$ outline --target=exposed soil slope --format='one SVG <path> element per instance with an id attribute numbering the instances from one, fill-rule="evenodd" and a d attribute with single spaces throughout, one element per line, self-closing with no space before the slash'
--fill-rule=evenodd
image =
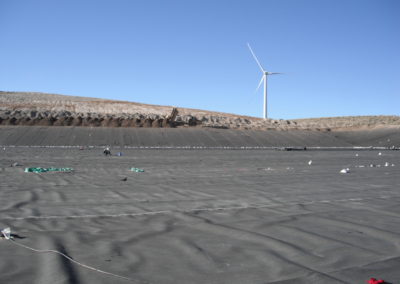
<path id="1" fill-rule="evenodd" d="M 109 100 L 71 96 L 39 93 L 5 92 L 0 92 L 0 125 L 31 125 L 52 126 L 135 127 L 207 127 L 232 129 L 275 130 L 290 130 L 294 129 L 309 130 L 350 130 L 370 128 L 393 127 L 400 127 L 400 116 L 375 116 L 353 117 L 321 118 L 294 120 L 285 120 L 263 119 L 224 113 L 182 108 L 178 108 L 178 114 L 172 119 L 170 115 L 174 107 L 143 104 L 131 102 Z"/>

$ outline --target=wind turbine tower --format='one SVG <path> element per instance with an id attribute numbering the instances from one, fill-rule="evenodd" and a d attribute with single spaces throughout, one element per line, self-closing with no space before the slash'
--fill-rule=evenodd
<path id="1" fill-rule="evenodd" d="M 270 75 L 281 74 L 283 73 L 275 72 L 269 72 L 264 69 L 257 58 L 251 47 L 249 43 L 247 43 L 249 49 L 252 55 L 259 67 L 262 73 L 262 77 L 260 81 L 256 90 L 258 90 L 262 83 L 264 83 L 264 99 L 263 114 L 263 118 L 266 119 L 268 118 L 267 111 L 267 77 Z"/>

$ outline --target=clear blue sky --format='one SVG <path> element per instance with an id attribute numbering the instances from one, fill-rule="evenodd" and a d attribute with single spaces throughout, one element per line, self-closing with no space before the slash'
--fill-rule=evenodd
<path id="1" fill-rule="evenodd" d="M 245 44 L 249 42 L 265 68 L 270 71 L 287 73 L 269 77 L 269 117 L 289 119 L 296 118 L 353 115 L 400 115 L 400 0 L 181 0 L 0 0 L 0 91 L 33 91 L 124 100 L 154 104 L 211 110 L 262 117 L 262 90 L 254 92 L 262 75 Z"/>

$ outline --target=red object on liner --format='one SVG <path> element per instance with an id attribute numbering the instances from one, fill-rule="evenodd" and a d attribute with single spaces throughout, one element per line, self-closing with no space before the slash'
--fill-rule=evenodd
<path id="1" fill-rule="evenodd" d="M 370 278 L 370 280 L 366 281 L 368 284 L 382 284 L 386 283 L 384 280 L 380 279 L 378 280 L 374 278 Z"/>

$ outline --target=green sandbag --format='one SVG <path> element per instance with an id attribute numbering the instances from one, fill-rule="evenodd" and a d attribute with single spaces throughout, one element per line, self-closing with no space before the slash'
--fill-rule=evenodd
<path id="1" fill-rule="evenodd" d="M 25 168 L 25 172 L 43 173 L 46 172 L 70 172 L 74 170 L 71 168 L 56 168 L 52 167 L 48 168 L 37 167 L 33 167 L 31 168 Z"/>
<path id="2" fill-rule="evenodd" d="M 144 172 L 144 170 L 139 168 L 131 168 L 131 171 L 138 172 L 136 173 L 143 172 Z"/>

